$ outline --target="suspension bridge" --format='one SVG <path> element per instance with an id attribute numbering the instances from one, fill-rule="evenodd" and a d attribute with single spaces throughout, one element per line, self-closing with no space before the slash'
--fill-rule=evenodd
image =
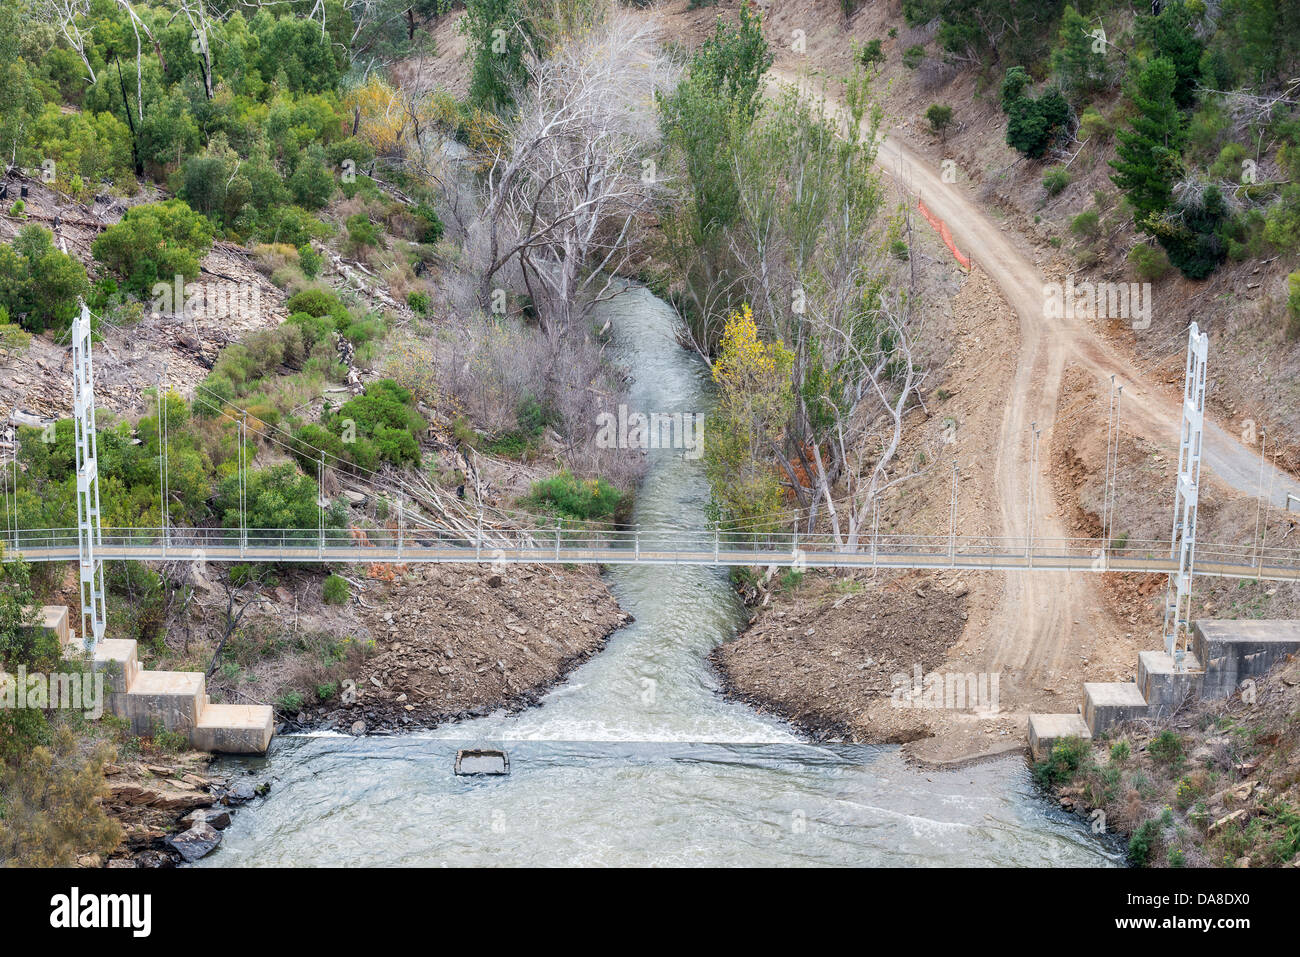
<path id="1" fill-rule="evenodd" d="M 1172 531 L 1169 540 L 1115 542 L 1110 533 L 1113 472 L 1118 463 L 1118 410 L 1113 392 L 1107 455 L 1107 494 L 1102 536 L 1091 538 L 1046 538 L 1034 535 L 1031 502 L 1026 534 L 1015 538 L 958 534 L 955 480 L 947 534 L 882 534 L 875 519 L 869 531 L 851 542 L 828 534 L 801 534 L 797 521 L 785 532 L 684 528 L 605 528 L 556 524 L 530 527 L 484 530 L 481 509 L 477 527 L 461 528 L 432 521 L 396 501 L 397 527 L 328 528 L 321 498 L 317 529 L 247 528 L 245 438 L 241 416 L 239 527 L 103 528 L 99 496 L 90 315 L 85 308 L 72 327 L 73 395 L 78 527 L 0 530 L 5 555 L 33 562 L 79 562 L 84 633 L 88 647 L 102 638 L 104 625 L 104 561 L 284 562 L 313 563 L 673 564 L 855 569 L 952 569 L 1086 573 L 1128 572 L 1165 574 L 1169 578 L 1164 627 L 1166 650 L 1181 659 L 1186 640 L 1193 575 L 1276 581 L 1300 580 L 1300 549 L 1249 544 L 1215 544 L 1196 541 L 1196 515 L 1200 476 L 1208 337 L 1190 325 Z M 160 482 L 166 496 L 166 440 L 160 442 Z"/>

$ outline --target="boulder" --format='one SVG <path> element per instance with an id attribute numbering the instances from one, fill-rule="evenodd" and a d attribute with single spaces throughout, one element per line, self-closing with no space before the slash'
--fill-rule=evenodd
<path id="1" fill-rule="evenodd" d="M 205 822 L 198 822 L 185 831 L 169 839 L 168 843 L 189 863 L 204 857 L 220 844 L 221 836 L 217 830 Z"/>

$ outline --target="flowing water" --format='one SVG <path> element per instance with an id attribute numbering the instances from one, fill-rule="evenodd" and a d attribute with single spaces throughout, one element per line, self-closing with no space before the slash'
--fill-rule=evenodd
<path id="1" fill-rule="evenodd" d="M 222 760 L 224 770 L 249 769 L 273 784 L 267 800 L 236 815 L 219 851 L 202 861 L 203 866 L 271 865 L 672 864 L 749 865 L 1098 865 L 1119 859 L 1074 819 L 1038 797 L 1021 759 L 1011 757 L 960 770 L 922 771 L 907 767 L 894 747 L 807 744 L 785 724 L 722 697 L 705 658 L 713 647 L 735 635 L 744 613 L 723 568 L 617 565 L 607 571 L 609 587 L 635 619 L 536 708 L 398 737 L 305 736 L 277 738 L 266 758 Z M 711 390 L 705 366 L 675 343 L 673 312 L 642 288 L 633 287 L 602 308 L 611 320 L 616 349 L 635 377 L 627 407 L 634 412 L 706 411 Z M 633 518 L 646 526 L 703 529 L 708 490 L 700 463 L 668 449 L 653 451 Z M 505 747 L 512 771 L 506 777 L 456 778 L 452 768 L 457 747 Z"/>

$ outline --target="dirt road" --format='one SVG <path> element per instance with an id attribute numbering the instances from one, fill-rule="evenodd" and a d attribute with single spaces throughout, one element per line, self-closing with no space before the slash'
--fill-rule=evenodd
<path id="1" fill-rule="evenodd" d="M 1181 394 L 1146 382 L 1138 369 L 1087 326 L 1086 321 L 1051 317 L 1045 308 L 1045 277 L 1031 257 L 960 185 L 944 182 L 938 170 L 909 146 L 886 133 L 878 148 L 877 165 L 947 224 L 957 245 L 994 282 L 1016 315 L 1019 339 L 1000 424 L 989 444 L 1000 534 L 1025 535 L 1031 483 L 1035 494 L 1034 531 L 1035 537 L 1068 537 L 1050 482 L 1046 453 L 1067 365 L 1076 365 L 1102 382 L 1105 395 L 1112 375 L 1124 386 L 1124 428 L 1167 446 L 1176 444 L 1181 420 Z M 970 630 L 988 639 L 981 654 L 970 656 L 959 643 L 952 655 L 965 666 L 978 665 L 1003 675 L 1008 688 L 1002 704 L 1014 711 L 1071 710 L 1074 690 L 1053 689 L 1086 661 L 1089 650 L 1118 628 L 1092 578 L 1034 573 L 1005 575 L 1001 594 L 987 616 L 972 617 Z M 1260 456 L 1215 423 L 1207 423 L 1202 468 L 1225 485 L 1252 496 L 1260 482 Z M 970 735 L 949 734 L 920 750 L 923 757 L 952 758 L 979 749 L 973 727 Z M 1267 465 L 1263 482 L 1275 505 L 1285 508 L 1287 493 L 1300 495 L 1300 482 Z M 789 70 L 773 67 L 773 80 L 809 88 L 809 82 Z M 1029 438 L 1035 426 L 1041 430 L 1039 469 L 1031 471 Z M 834 106 L 836 98 L 817 84 L 814 89 Z"/>

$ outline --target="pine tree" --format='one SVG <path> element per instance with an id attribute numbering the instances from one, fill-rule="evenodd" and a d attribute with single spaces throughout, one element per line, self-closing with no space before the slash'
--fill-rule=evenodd
<path id="1" fill-rule="evenodd" d="M 1064 8 L 1058 37 L 1060 45 L 1053 51 L 1051 60 L 1053 70 L 1064 87 L 1076 95 L 1085 97 L 1101 89 L 1105 83 L 1107 72 L 1104 49 L 1098 49 L 1099 42 L 1089 28 L 1088 21 L 1071 6 Z"/>
<path id="2" fill-rule="evenodd" d="M 1111 179 L 1126 195 L 1134 211 L 1135 222 L 1140 230 L 1151 233 L 1151 223 L 1169 207 L 1173 186 L 1181 168 L 1180 153 L 1184 138 L 1181 118 L 1174 100 L 1176 77 L 1174 65 L 1166 59 L 1158 58 L 1146 63 L 1128 90 L 1128 96 L 1136 109 L 1130 129 L 1117 131 L 1117 157 L 1111 164 L 1115 171 Z"/>

